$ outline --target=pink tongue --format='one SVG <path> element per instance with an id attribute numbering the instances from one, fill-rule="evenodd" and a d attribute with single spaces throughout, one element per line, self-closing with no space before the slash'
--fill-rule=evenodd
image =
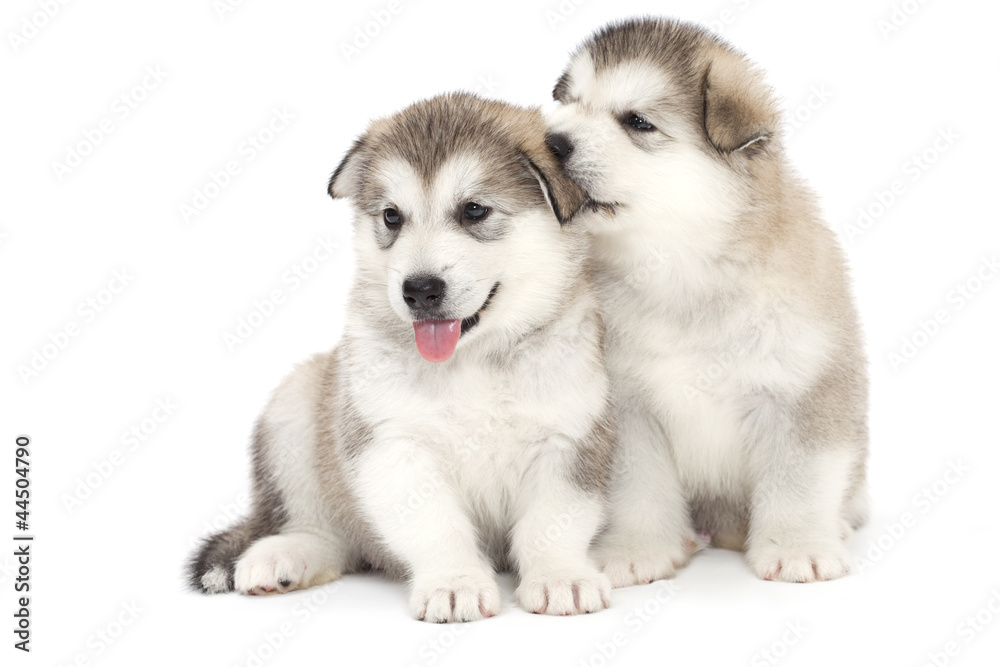
<path id="1" fill-rule="evenodd" d="M 461 319 L 452 320 L 426 320 L 414 322 L 415 340 L 419 352 L 424 359 L 433 362 L 442 362 L 448 360 L 453 353 L 461 334 Z"/>

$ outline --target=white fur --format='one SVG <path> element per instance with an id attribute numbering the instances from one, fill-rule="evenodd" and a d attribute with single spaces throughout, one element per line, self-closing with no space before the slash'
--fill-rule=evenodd
<path id="1" fill-rule="evenodd" d="M 201 579 L 201 583 L 207 593 L 220 593 L 228 591 L 229 587 L 228 580 L 228 575 L 223 567 L 214 567 L 206 572 Z"/>
<path id="2" fill-rule="evenodd" d="M 839 538 L 844 524 L 840 510 L 852 458 L 847 455 L 788 461 L 790 446 L 780 437 L 792 427 L 783 407 L 795 403 L 829 366 L 833 331 L 816 315 L 812 304 L 796 295 L 795 286 L 772 280 L 766 272 L 730 256 L 729 248 L 745 204 L 745 183 L 720 161 L 711 158 L 691 140 L 695 129 L 671 123 L 670 117 L 649 117 L 661 132 L 648 136 L 654 150 L 644 151 L 628 138 L 620 116 L 630 111 L 646 116 L 650 93 L 669 95 L 670 83 L 665 74 L 634 62 L 595 75 L 589 53 L 582 51 L 570 65 L 569 101 L 550 115 L 550 131 L 568 136 L 573 148 L 566 167 L 596 201 L 617 205 L 614 212 L 582 212 L 575 221 L 587 227 L 592 239 L 592 267 L 607 326 L 607 360 L 620 407 L 621 463 L 609 531 L 596 547 L 596 555 L 616 587 L 671 576 L 704 542 L 687 523 L 687 496 L 716 497 L 754 508 L 746 556 L 758 576 L 795 581 L 832 578 L 846 573 L 848 559 Z M 776 475 L 796 467 L 794 490 Z"/>
<path id="3" fill-rule="evenodd" d="M 428 620 L 466 620 L 496 613 L 500 601 L 489 564 L 477 548 L 476 532 L 494 533 L 493 540 L 512 529 L 514 553 L 523 581 L 517 598 L 528 610 L 558 614 L 593 611 L 607 605 L 609 585 L 587 556 L 587 546 L 599 527 L 604 506 L 565 480 L 576 452 L 566 439 L 585 437 L 591 418 L 602 411 L 608 384 L 599 368 L 577 354 L 576 346 L 597 334 L 585 331 L 584 318 L 592 304 L 589 297 L 567 315 L 559 331 L 508 368 L 489 370 L 485 356 L 496 350 L 497 340 L 489 333 L 496 320 L 526 330 L 550 316 L 562 274 L 573 269 L 573 257 L 559 254 L 561 230 L 548 215 L 521 215 L 502 252 L 474 241 L 470 244 L 448 228 L 422 236 L 426 255 L 460 258 L 449 263 L 449 283 L 463 270 L 471 274 L 463 279 L 469 285 L 502 285 L 499 292 L 478 326 L 458 343 L 461 353 L 445 364 L 428 364 L 411 348 L 394 353 L 382 380 L 365 385 L 354 398 L 366 421 L 377 425 L 376 446 L 362 455 L 349 476 L 364 511 L 378 527 L 391 551 L 403 555 L 413 574 L 412 613 Z M 584 508 L 559 541 L 564 547 L 541 558 L 532 557 L 528 536 L 544 534 L 552 513 L 568 504 Z M 440 601 L 448 592 L 456 595 L 455 618 L 445 615 Z M 547 588 L 554 592 L 548 609 L 531 591 Z M 598 593 L 581 595 L 578 608 L 573 606 L 572 585 Z M 376 359 L 350 359 L 353 374 Z M 412 253 L 392 247 L 390 266 L 398 253 L 405 261 Z M 554 591 L 570 591 L 569 602 Z"/>
<path id="4" fill-rule="evenodd" d="M 516 203 L 494 199 L 489 178 L 474 155 L 460 155 L 444 165 L 428 188 L 405 162 L 387 162 L 375 176 L 386 186 L 386 203 L 405 214 L 404 230 L 389 249 L 379 248 L 367 212 L 357 211 L 355 244 L 362 276 L 355 289 L 379 292 L 375 301 L 351 301 L 346 334 L 352 353 L 341 355 L 338 373 L 346 376 L 347 400 L 372 429 L 372 441 L 356 455 L 339 453 L 345 486 L 384 547 L 411 575 L 410 609 L 415 617 L 434 622 L 472 620 L 497 614 L 502 605 L 490 558 L 480 543 L 512 542 L 510 557 L 520 576 L 517 600 L 526 610 L 552 614 L 591 612 L 608 606 L 611 585 L 588 555 L 588 546 L 603 523 L 605 500 L 572 480 L 579 446 L 607 405 L 609 389 L 601 360 L 594 296 L 581 288 L 580 267 L 586 245 L 582 229 L 560 226 L 550 211 L 515 211 Z M 236 588 L 247 593 L 281 592 L 330 580 L 349 568 L 358 551 L 323 508 L 323 481 L 317 473 L 317 447 L 313 408 L 327 357 L 322 355 L 300 367 L 277 391 L 262 420 L 273 437 L 267 460 L 291 518 L 286 530 L 255 543 L 236 565 Z M 423 360 L 412 341 L 401 347 L 375 324 L 370 307 L 383 316 L 389 308 L 406 328 L 413 318 L 402 299 L 401 284 L 406 277 L 428 273 L 444 278 L 455 317 L 469 317 L 480 309 L 494 283 L 501 286 L 477 326 L 461 338 L 453 358 L 441 364 Z M 491 215 L 509 218 L 505 237 L 485 243 L 474 239 L 455 222 L 454 211 L 465 200 L 494 208 Z M 517 342 L 516 356 L 496 362 Z M 543 337 L 531 333 L 543 324 L 551 327 Z"/>
<path id="5" fill-rule="evenodd" d="M 235 586 L 238 591 L 252 595 L 261 595 L 288 592 L 333 581 L 342 575 L 342 567 L 336 558 L 338 547 L 319 536 L 309 533 L 297 533 L 285 528 L 281 534 L 269 536 L 255 542 L 239 560 L 235 572 Z"/>

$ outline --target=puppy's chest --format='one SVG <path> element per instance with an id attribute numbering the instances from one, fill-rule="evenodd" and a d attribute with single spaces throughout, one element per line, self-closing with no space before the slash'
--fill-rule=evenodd
<path id="1" fill-rule="evenodd" d="M 404 409 L 395 411 L 391 418 L 393 432 L 403 433 L 434 453 L 451 476 L 474 486 L 519 477 L 538 451 L 557 435 L 574 431 L 587 421 L 585 416 L 575 414 L 576 408 L 569 403 L 547 395 L 539 396 L 534 387 L 526 387 L 517 372 L 455 369 L 443 379 L 416 379 Z"/>
<path id="2" fill-rule="evenodd" d="M 642 288 L 641 308 L 605 296 L 605 316 L 609 329 L 607 350 L 609 369 L 628 390 L 654 412 L 669 433 L 681 477 L 686 485 L 733 488 L 740 482 L 748 415 L 778 395 L 793 402 L 814 384 L 829 358 L 830 341 L 822 323 L 816 323 L 793 297 L 753 288 L 698 294 L 696 286 L 685 295 L 668 288 L 660 290 L 652 283 Z"/>
<path id="3" fill-rule="evenodd" d="M 614 290 L 603 289 L 606 319 L 609 327 L 608 358 L 612 371 L 623 369 L 659 388 L 678 393 L 687 400 L 699 395 L 725 401 L 761 390 L 793 396 L 808 389 L 828 362 L 831 344 L 827 327 L 808 315 L 808 310 L 787 294 L 754 288 L 738 291 L 698 292 L 695 286 L 688 293 L 673 286 L 660 290 L 653 284 L 634 290 L 639 307 L 609 296 Z"/>

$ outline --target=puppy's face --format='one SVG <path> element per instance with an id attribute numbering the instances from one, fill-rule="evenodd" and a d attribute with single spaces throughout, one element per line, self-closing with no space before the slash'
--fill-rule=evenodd
<path id="1" fill-rule="evenodd" d="M 451 356 L 460 341 L 504 322 L 509 326 L 546 307 L 533 301 L 544 299 L 546 267 L 560 275 L 560 254 L 566 251 L 561 225 L 583 201 L 582 191 L 564 176 L 544 144 L 545 126 L 538 111 L 523 109 L 466 95 L 451 95 L 419 103 L 392 117 L 377 122 L 360 138 L 331 179 L 329 192 L 335 197 L 351 197 L 355 206 L 360 270 L 384 286 L 387 303 L 400 319 L 413 325 L 417 349 L 427 361 L 444 361 Z"/>
<path id="2" fill-rule="evenodd" d="M 589 39 L 574 56 L 554 89 L 554 98 L 562 104 L 549 118 L 551 149 L 559 156 L 568 175 L 581 185 L 595 206 L 615 210 L 656 202 L 662 209 L 646 213 L 661 217 L 698 215 L 699 203 L 733 201 L 733 172 L 744 169 L 748 160 L 761 156 L 771 137 L 774 115 L 766 90 L 742 57 L 696 26 L 661 20 L 637 20 L 610 26 Z"/>

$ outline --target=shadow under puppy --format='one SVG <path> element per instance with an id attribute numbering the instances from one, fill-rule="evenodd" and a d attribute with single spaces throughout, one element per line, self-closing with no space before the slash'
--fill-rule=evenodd
<path id="1" fill-rule="evenodd" d="M 600 610 L 608 605 L 611 584 L 588 555 L 588 547 L 602 524 L 614 442 L 598 305 L 583 270 L 587 242 L 584 229 L 562 224 L 583 202 L 583 192 L 564 175 L 545 143 L 545 124 L 539 111 L 454 93 L 421 102 L 373 124 L 353 146 L 330 180 L 329 193 L 353 203 L 356 268 L 343 338 L 337 347 L 298 366 L 276 391 L 257 424 L 252 443 L 254 504 L 250 517 L 207 540 L 190 564 L 190 583 L 205 592 L 279 593 L 324 583 L 369 565 L 410 579 L 412 615 L 427 621 L 466 621 L 495 615 L 502 605 L 494 570 L 512 568 L 518 574 L 517 601 L 527 611 L 561 615 Z"/>
<path id="2" fill-rule="evenodd" d="M 749 566 L 760 578 L 802 582 L 835 578 L 848 573 L 851 559 L 843 541 L 868 517 L 865 466 L 868 450 L 866 357 L 842 252 L 831 230 L 822 221 L 812 193 L 789 166 L 782 147 L 778 108 L 759 71 L 727 43 L 697 26 L 652 17 L 609 25 L 589 38 L 575 54 L 553 91 L 561 106 L 552 114 L 550 143 L 569 175 L 585 189 L 591 202 L 573 223 L 588 227 L 592 241 L 592 270 L 607 328 L 606 357 L 617 407 L 621 457 L 608 529 L 595 552 L 614 585 L 623 586 L 673 575 L 705 537 L 718 546 L 745 550 Z"/>

